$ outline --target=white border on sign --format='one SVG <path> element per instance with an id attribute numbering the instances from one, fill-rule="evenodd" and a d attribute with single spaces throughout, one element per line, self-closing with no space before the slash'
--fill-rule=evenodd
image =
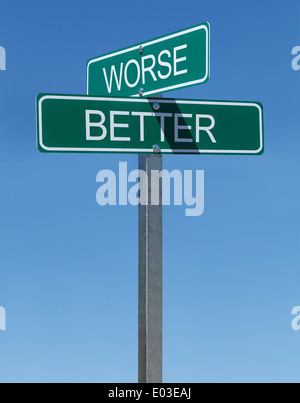
<path id="1" fill-rule="evenodd" d="M 179 84 L 172 86 L 165 87 L 151 91 L 146 92 L 142 95 L 145 96 L 162 92 L 176 89 L 188 86 L 199 84 L 206 81 L 209 76 L 209 59 L 210 51 L 209 30 L 206 25 L 201 25 L 182 31 L 160 38 L 144 43 L 142 43 L 143 46 L 147 46 L 167 40 L 193 32 L 197 30 L 204 29 L 206 32 L 206 75 L 201 79 L 187 82 Z M 112 53 L 93 59 L 88 62 L 87 69 L 87 93 L 89 96 L 89 68 L 90 64 L 106 59 L 126 53 L 135 50 L 139 51 L 140 44 L 135 46 Z M 131 96 L 136 98 L 140 94 L 136 94 Z"/>
<path id="2" fill-rule="evenodd" d="M 88 148 L 48 147 L 43 144 L 42 129 L 42 104 L 44 100 L 49 99 L 76 100 L 81 100 L 115 102 L 126 102 L 149 103 L 149 100 L 145 98 L 135 99 L 137 98 L 114 98 L 100 97 L 53 95 L 45 95 L 38 101 L 39 135 L 39 145 L 46 151 L 90 152 L 99 152 L 144 153 L 153 153 L 153 149 L 119 148 Z M 254 103 L 234 102 L 219 101 L 175 100 L 173 99 L 151 98 L 151 102 L 184 104 L 207 105 L 245 106 L 256 107 L 259 111 L 260 127 L 260 147 L 256 150 L 203 150 L 195 149 L 191 150 L 181 149 L 176 150 L 170 149 L 162 149 L 161 153 L 186 154 L 197 154 L 201 153 L 210 154 L 257 154 L 261 152 L 263 147 L 263 128 L 262 109 L 259 104 Z"/>

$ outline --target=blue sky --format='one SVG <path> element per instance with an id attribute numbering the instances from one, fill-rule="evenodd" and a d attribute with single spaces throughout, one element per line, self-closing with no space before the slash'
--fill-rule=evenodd
<path id="1" fill-rule="evenodd" d="M 165 169 L 200 169 L 205 171 L 205 213 L 199 217 L 185 217 L 184 207 L 164 207 L 163 236 L 164 294 L 164 382 L 300 382 L 300 333 L 291 329 L 291 309 L 300 303 L 300 192 L 297 179 L 300 168 L 299 107 L 300 73 L 292 70 L 292 47 L 300 45 L 299 2 L 294 0 L 266 2 L 257 1 L 176 1 L 68 1 L 0 0 L 0 43 L 7 51 L 7 71 L 0 71 L 0 248 L 0 305 L 7 311 L 7 332 L 0 332 L 0 382 L 137 382 L 137 208 L 129 206 L 101 207 L 96 203 L 96 175 L 101 168 L 117 170 L 119 161 L 127 161 L 129 169 L 137 169 L 137 155 L 107 154 L 41 154 L 36 147 L 35 96 L 40 93 L 86 94 L 86 62 L 90 58 L 207 21 L 211 24 L 211 78 L 207 84 L 169 92 L 167 97 L 195 99 L 258 101 L 264 105 L 265 153 L 261 156 L 163 156 Z"/>

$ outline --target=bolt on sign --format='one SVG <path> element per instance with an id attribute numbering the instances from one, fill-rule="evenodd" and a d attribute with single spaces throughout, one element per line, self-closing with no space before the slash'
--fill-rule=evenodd
<path id="1" fill-rule="evenodd" d="M 66 95 L 54 95 L 40 94 L 37 98 L 37 109 L 38 147 L 41 152 L 75 152 L 152 153 L 157 148 L 163 153 L 196 154 L 261 154 L 263 150 L 263 112 L 261 104 L 252 102 L 208 101 L 144 98 L 98 97 Z"/>
<path id="2" fill-rule="evenodd" d="M 204 83 L 208 81 L 210 72 L 210 26 L 207 22 L 196 26 L 126 48 L 106 55 L 89 60 L 87 64 L 87 95 L 132 96 L 147 96 L 180 88 Z"/>

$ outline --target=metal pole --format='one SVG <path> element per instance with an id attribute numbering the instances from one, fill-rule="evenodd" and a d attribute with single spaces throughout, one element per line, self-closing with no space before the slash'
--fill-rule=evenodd
<path id="1" fill-rule="evenodd" d="M 138 374 L 138 379 L 140 383 L 162 383 L 162 185 L 160 180 L 159 189 L 153 189 L 151 186 L 151 170 L 162 170 L 162 154 L 154 154 L 152 155 L 139 155 L 139 169 L 145 171 L 148 177 L 148 205 L 139 205 L 139 297 L 138 320 L 139 341 L 138 342 L 139 351 Z M 151 195 L 159 191 L 159 205 L 151 205 Z"/>

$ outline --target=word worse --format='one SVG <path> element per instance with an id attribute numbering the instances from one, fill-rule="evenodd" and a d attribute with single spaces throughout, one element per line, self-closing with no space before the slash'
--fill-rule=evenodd
<path id="1" fill-rule="evenodd" d="M 297 306 L 292 309 L 292 315 L 295 316 L 292 321 L 292 329 L 295 331 L 299 331 L 300 329 L 300 306 Z"/>
<path id="2" fill-rule="evenodd" d="M 6 329 L 6 312 L 4 308 L 0 306 L 0 331 L 5 331 Z"/>
<path id="3" fill-rule="evenodd" d="M 6 52 L 4 47 L 0 46 L 0 70 L 6 70 Z"/>
<path id="4" fill-rule="evenodd" d="M 171 90 L 182 87 L 204 83 L 209 80 L 209 24 L 205 23 L 200 25 L 137 45 L 106 55 L 89 60 L 87 66 L 87 77 L 88 95 L 144 96 Z"/>
<path id="5" fill-rule="evenodd" d="M 102 69 L 108 93 L 111 94 L 113 85 L 113 80 L 119 92 L 122 88 L 122 84 L 130 88 L 136 87 L 138 83 L 145 85 L 146 83 L 146 73 L 150 75 L 147 78 L 157 81 L 159 78 L 163 80 L 168 79 L 172 73 L 174 77 L 179 75 L 188 73 L 188 68 L 179 68 L 178 64 L 186 61 L 186 56 L 179 57 L 177 53 L 187 48 L 187 44 L 182 45 L 172 49 L 172 56 L 170 51 L 165 49 L 160 52 L 157 61 L 154 55 L 151 54 L 146 56 L 141 57 L 140 64 L 134 59 L 129 60 L 124 67 L 124 63 L 122 61 L 117 70 L 115 65 L 110 66 L 109 80 L 108 78 L 108 74 L 105 67 Z M 129 72 L 132 68 L 134 65 L 135 71 L 133 82 L 129 82 Z M 166 68 L 165 74 L 162 70 L 159 70 L 157 66 Z M 171 63 L 168 61 L 171 57 Z"/>
<path id="6" fill-rule="evenodd" d="M 293 70 L 297 71 L 300 70 L 300 46 L 295 46 L 292 50 L 292 55 L 294 55 L 295 56 L 292 61 L 292 66 Z"/>
<path id="7" fill-rule="evenodd" d="M 121 206 L 132 205 L 130 206 L 147 205 L 159 205 L 162 197 L 162 205 L 167 206 L 171 206 L 171 181 L 173 184 L 173 200 L 174 206 L 180 206 L 185 205 L 189 207 L 185 209 L 185 216 L 199 216 L 203 214 L 204 210 L 204 171 L 200 170 L 196 170 L 194 179 L 193 170 L 184 170 L 184 174 L 179 170 L 174 170 L 170 172 L 167 170 L 152 170 L 149 176 L 145 171 L 139 169 L 128 172 L 127 162 L 120 162 L 118 176 L 111 170 L 102 170 L 98 172 L 96 179 L 96 183 L 102 183 L 98 189 L 96 195 L 97 205 L 104 206 L 108 205 L 116 207 L 117 203 Z M 148 190 L 151 183 L 151 198 L 149 198 Z M 162 184 L 162 195 L 160 195 L 160 184 Z"/>
<path id="8" fill-rule="evenodd" d="M 168 99 L 122 98 L 40 94 L 37 99 L 38 133 L 38 145 L 41 152 L 120 152 L 153 153 L 155 149 L 162 153 L 197 154 L 201 153 L 220 154 L 261 154 L 263 150 L 263 115 L 262 106 L 258 103 L 214 101 L 180 100 Z"/>

